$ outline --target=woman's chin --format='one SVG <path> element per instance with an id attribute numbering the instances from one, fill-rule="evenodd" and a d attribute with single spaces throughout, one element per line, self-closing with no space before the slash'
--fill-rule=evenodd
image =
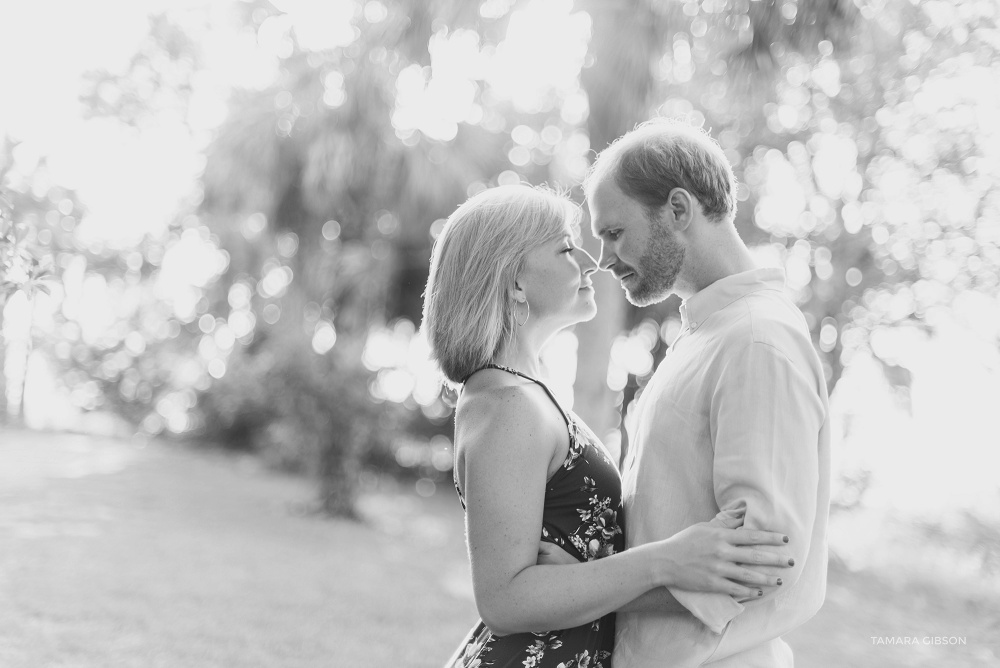
<path id="1" fill-rule="evenodd" d="M 562 317 L 558 317 L 562 324 L 558 325 L 558 329 L 570 327 L 582 322 L 586 322 L 594 319 L 597 313 L 597 307 L 592 295 L 589 299 L 582 300 L 573 305 L 569 311 L 564 311 Z"/>
<path id="2" fill-rule="evenodd" d="M 597 309 L 596 302 L 591 298 L 587 303 L 586 308 L 581 311 L 581 316 L 578 322 L 586 322 L 595 318 L 597 314 Z"/>

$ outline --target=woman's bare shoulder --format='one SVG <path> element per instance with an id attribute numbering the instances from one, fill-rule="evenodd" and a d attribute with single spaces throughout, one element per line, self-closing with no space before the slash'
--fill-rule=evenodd
<path id="1" fill-rule="evenodd" d="M 488 369 L 477 373 L 465 386 L 456 407 L 456 440 L 467 440 L 469 436 L 480 441 L 484 436 L 505 434 L 510 435 L 544 434 L 560 427 L 560 423 L 552 418 L 559 416 L 543 389 L 534 382 L 500 371 Z"/>
<path id="2" fill-rule="evenodd" d="M 517 471 L 516 475 L 528 479 L 534 471 L 546 471 L 550 476 L 565 458 L 568 438 L 565 422 L 559 409 L 541 386 L 535 382 L 502 372 L 498 376 L 486 377 L 484 371 L 473 377 L 474 383 L 467 383 L 456 407 L 455 440 L 457 473 L 461 486 L 465 484 L 465 474 L 474 469 L 494 478 L 500 470 Z"/>
<path id="3" fill-rule="evenodd" d="M 467 383 L 463 390 L 456 407 L 456 423 L 469 423 L 492 422 L 520 415 L 529 418 L 535 413 L 539 413 L 536 386 L 530 381 L 498 371 L 486 370 L 479 373 Z"/>

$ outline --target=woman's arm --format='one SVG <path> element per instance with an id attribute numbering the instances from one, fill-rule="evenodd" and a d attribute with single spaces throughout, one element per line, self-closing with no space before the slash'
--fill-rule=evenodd
<path id="1" fill-rule="evenodd" d="M 690 613 L 673 595 L 666 587 L 655 587 L 617 609 L 616 612 Z M 572 565 L 580 563 L 575 557 L 563 548 L 550 542 L 542 541 L 538 548 L 537 561 L 538 565 Z M 724 510 L 706 524 L 733 530 L 740 528 L 743 522 L 743 511 Z M 772 581 L 765 582 L 761 573 L 751 572 L 755 577 L 742 583 L 752 587 L 767 584 L 776 584 Z M 781 562 L 780 567 L 790 567 L 789 562 Z M 757 595 L 762 595 L 762 589 L 756 589 Z"/>
<path id="2" fill-rule="evenodd" d="M 648 612 L 677 613 L 687 611 L 674 597 L 666 587 L 656 587 L 644 593 L 618 608 L 615 612 Z M 560 546 L 543 540 L 539 546 L 537 558 L 537 565 L 562 566 L 567 566 L 581 563 L 578 559 Z"/>
<path id="3" fill-rule="evenodd" d="M 485 391 L 461 403 L 456 420 L 456 441 L 462 452 L 460 470 L 467 507 L 467 530 L 475 596 L 479 612 L 486 625 L 498 634 L 568 628 L 586 623 L 620 608 L 653 588 L 669 585 L 689 589 L 718 591 L 739 596 L 756 595 L 756 591 L 726 579 L 740 569 L 736 562 L 756 563 L 748 548 L 736 548 L 723 531 L 698 524 L 665 541 L 653 543 L 595 561 L 565 566 L 536 565 L 548 468 L 553 457 L 569 438 L 561 417 L 523 387 L 506 387 Z M 780 544 L 782 537 L 766 532 L 741 532 L 755 544 Z"/>

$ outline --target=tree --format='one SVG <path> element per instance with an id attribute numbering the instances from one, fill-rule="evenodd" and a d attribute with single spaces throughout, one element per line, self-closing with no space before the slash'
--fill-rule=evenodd
<path id="1" fill-rule="evenodd" d="M 51 213 L 44 219 L 40 214 L 61 212 L 57 206 L 72 212 L 75 206 L 71 198 L 55 203 L 18 190 L 0 189 L 0 422 L 10 418 L 19 423 L 24 418 L 22 409 L 27 371 L 35 337 L 34 326 L 36 300 L 40 294 L 51 295 L 53 285 L 52 226 L 44 223 L 53 219 Z M 11 300 L 18 298 L 24 299 L 20 325 L 21 332 L 8 339 L 9 328 L 3 323 L 5 310 Z M 6 181 L 12 163 L 11 159 L 16 143 L 5 137 L 5 146 L 0 158 L 0 183 Z M 57 197 L 59 188 L 49 194 Z"/>
<path id="2" fill-rule="evenodd" d="M 355 38 L 343 46 L 317 51 L 302 48 L 291 29 L 281 38 L 288 41 L 279 78 L 264 90 L 237 94 L 228 120 L 209 149 L 202 212 L 233 258 L 212 309 L 227 309 L 226 296 L 238 285 L 246 286 L 254 319 L 253 343 L 241 349 L 233 362 L 260 371 L 245 379 L 296 399 L 271 405 L 271 411 L 257 412 L 253 401 L 232 413 L 226 429 L 237 434 L 263 434 L 256 448 L 276 450 L 293 433 L 303 449 L 291 456 L 299 466 L 321 475 L 323 510 L 333 514 L 351 514 L 360 457 L 390 434 L 377 434 L 386 409 L 374 406 L 367 395 L 372 374 L 361 365 L 368 328 L 384 321 L 398 275 L 408 266 L 407 253 L 429 252 L 431 222 L 446 215 L 450 204 L 464 198 L 466 180 L 486 173 L 491 137 L 478 128 L 464 128 L 455 141 L 464 147 L 443 161 L 439 141 L 402 141 L 393 128 L 394 90 L 401 69 L 425 59 L 433 18 L 423 3 L 400 3 L 355 24 Z M 252 12 L 251 23 L 259 30 L 282 15 L 271 10 Z M 259 221 L 261 242 L 247 243 L 247 220 Z M 268 288 L 268 278 L 276 272 L 285 279 L 277 289 Z M 246 420 L 270 425 L 260 432 L 239 424 Z M 224 382 L 208 393 L 224 393 L 235 389 Z M 326 370 L 319 376 L 309 371 L 317 366 Z"/>
<path id="3" fill-rule="evenodd" d="M 590 45 L 591 64 L 581 74 L 582 83 L 588 94 L 589 110 L 587 129 L 592 149 L 598 152 L 646 118 L 653 81 L 650 65 L 652 55 L 658 51 L 660 40 L 654 13 L 648 4 L 605 3 L 597 2 L 584 6 L 593 19 L 593 32 Z M 613 276 L 601 271 L 594 279 L 599 315 L 592 321 L 577 327 L 579 342 L 578 367 L 576 388 L 578 411 L 595 431 L 612 446 L 621 421 L 620 413 L 623 397 L 611 392 L 607 382 L 607 373 L 612 343 L 626 325 L 626 306 L 620 286 Z M 596 258 L 599 254 L 599 241 L 584 231 L 584 245 Z"/>
<path id="4" fill-rule="evenodd" d="M 986 86 L 995 51 L 987 29 L 997 21 L 991 8 L 963 9 L 947 28 L 939 10 L 895 1 L 877 16 L 839 0 L 792 3 L 586 3 L 592 34 L 576 63 L 571 57 L 561 73 L 569 82 L 539 82 L 526 98 L 495 72 L 503 64 L 520 80 L 561 54 L 511 53 L 516 34 L 556 5 L 541 3 L 398 2 L 359 5 L 332 29 L 310 33 L 308 18 L 261 1 L 235 4 L 237 30 L 255 37 L 275 77 L 228 92 L 226 118 L 206 137 L 202 198 L 178 217 L 168 240 L 148 241 L 138 278 L 152 279 L 166 247 L 197 236 L 219 269 L 196 288 L 193 309 L 178 320 L 177 349 L 187 346 L 206 373 L 194 397 L 214 437 L 232 446 L 259 450 L 279 464 L 314 472 L 326 479 L 323 505 L 331 512 L 348 512 L 358 464 L 374 450 L 392 457 L 411 432 L 424 438 L 447 430 L 445 402 L 372 352 L 378 339 L 396 337 L 411 346 L 433 238 L 444 219 L 467 196 L 492 184 L 522 180 L 574 186 L 583 174 L 585 145 L 595 151 L 651 115 L 685 116 L 708 127 L 730 157 L 740 182 L 737 228 L 755 251 L 784 266 L 826 362 L 831 389 L 854 351 L 867 347 L 871 333 L 889 322 L 912 323 L 964 285 L 992 294 L 996 262 L 989 222 L 998 204 L 986 169 L 994 155 L 968 114 L 926 111 L 944 74 L 960 71 L 971 43 L 974 68 Z M 190 110 L 207 73 L 201 46 L 214 28 L 187 19 L 182 29 L 168 14 L 152 20 L 150 35 L 124 73 L 95 75 L 86 98 L 94 111 L 139 126 L 165 110 Z M 608 276 L 598 282 L 599 320 L 578 328 L 577 410 L 603 435 L 616 429 L 615 394 L 608 387 L 608 351 L 641 337 L 644 354 L 662 355 L 676 301 L 638 313 L 624 304 L 618 285 Z M 954 192 L 974 194 L 975 210 L 956 213 L 938 205 Z M 650 366 L 641 364 L 618 397 L 628 407 Z M 938 132 L 930 146 L 900 133 L 895 123 Z M 92 374 L 121 349 L 79 355 Z M 947 41 L 945 64 L 936 63 L 926 44 Z M 948 252 L 970 258 L 967 273 L 947 261 Z M 888 354 L 886 369 L 905 382 L 906 371 Z M 113 271 L 120 255 L 87 265 Z M 121 396 L 120 381 L 107 379 L 100 387 Z M 579 12 L 566 19 L 577 30 L 587 18 Z M 522 37 L 522 52 L 539 41 Z M 930 183 L 935 198 L 919 192 Z"/>
<path id="5" fill-rule="evenodd" d="M 976 93 L 956 94 L 941 84 L 953 71 L 966 71 L 969 80 L 995 81 L 996 45 L 986 37 L 998 18 L 994 7 L 954 3 L 955 14 L 941 13 L 943 5 L 900 2 L 887 4 L 877 15 L 866 8 L 858 18 L 842 3 L 801 4 L 785 32 L 776 32 L 782 21 L 762 20 L 751 3 L 747 21 L 754 37 L 723 66 L 712 59 L 713 45 L 723 38 L 711 22 L 691 26 L 691 34 L 661 63 L 667 107 L 687 99 L 714 129 L 733 160 L 743 187 L 738 226 L 749 243 L 775 251 L 772 259 L 784 264 L 822 355 L 831 392 L 853 354 L 869 350 L 883 363 L 888 381 L 906 387 L 910 375 L 886 346 L 871 345 L 871 336 L 888 328 L 934 329 L 926 316 L 965 288 L 995 294 L 995 283 L 990 277 L 997 258 L 981 231 L 996 195 L 977 170 L 996 159 L 974 115 L 954 115 L 988 103 Z M 768 85 L 747 86 L 747 72 L 759 74 Z M 942 206 L 941 201 L 966 201 L 964 207 Z M 968 264 L 943 259 L 948 255 L 969 258 Z M 787 32 L 788 40 L 770 41 Z"/>
<path id="6" fill-rule="evenodd" d="M 713 74 L 699 73 L 720 85 L 731 85 L 742 94 L 773 89 L 777 69 L 772 49 L 810 49 L 813 42 L 843 33 L 853 20 L 845 4 L 835 0 L 802 4 L 802 13 L 789 19 L 780 13 L 787 10 L 775 3 L 748 3 L 724 10 L 714 5 L 668 5 L 661 3 L 589 3 L 584 7 L 593 17 L 594 30 L 590 45 L 590 65 L 581 76 L 591 104 L 587 130 L 595 153 L 639 123 L 658 113 L 691 113 L 695 107 L 684 109 L 663 108 L 662 101 L 666 79 L 663 69 L 677 50 L 684 61 L 683 80 L 693 80 L 694 66 L 711 67 Z M 610 350 L 616 337 L 628 326 L 628 311 L 616 282 L 604 274 L 598 281 L 599 318 L 577 329 L 580 337 L 580 359 L 588 361 L 578 369 L 577 395 L 581 401 L 580 411 L 600 435 L 608 434 L 621 420 L 611 406 L 628 406 L 638 386 L 633 384 L 616 399 L 605 381 Z M 661 320 L 676 307 L 671 303 L 654 310 Z M 693 63 L 689 42 L 694 34 L 706 38 L 696 46 Z M 705 85 L 694 89 L 709 92 L 712 87 Z M 727 125 L 740 121 L 727 118 Z M 719 110 L 707 108 L 705 115 Z M 589 242 L 596 253 L 596 241 Z"/>

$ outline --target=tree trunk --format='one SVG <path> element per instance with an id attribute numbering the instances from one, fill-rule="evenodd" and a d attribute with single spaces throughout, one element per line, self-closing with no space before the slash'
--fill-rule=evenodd
<path id="1" fill-rule="evenodd" d="M 583 5 L 593 19 L 593 30 L 590 48 L 591 65 L 582 72 L 582 85 L 588 94 L 590 110 L 587 126 L 592 150 L 598 152 L 604 149 L 609 143 L 647 118 L 649 93 L 652 83 L 650 63 L 657 50 L 655 18 L 644 3 L 593 1 Z M 595 433 L 611 446 L 615 446 L 621 418 L 616 396 L 606 384 L 612 341 L 626 326 L 627 307 L 621 287 L 611 274 L 600 272 L 594 278 L 598 315 L 593 321 L 579 325 L 576 329 L 579 344 L 574 409 L 591 427 Z M 599 242 L 585 229 L 583 234 L 584 246 L 596 259 L 600 249 Z M 585 217 L 584 226 L 589 229 L 589 217 Z"/>
<path id="2" fill-rule="evenodd" d="M 336 443 L 327 443 L 321 455 L 321 464 L 319 474 L 320 491 L 319 495 L 320 511 L 329 516 L 353 519 L 357 517 L 355 506 L 358 482 L 356 457 L 351 457 L 352 453 L 344 452 L 345 445 Z"/>
<path id="3" fill-rule="evenodd" d="M 4 320 L 3 315 L 3 310 L 6 304 L 6 299 L 0 297 L 0 426 L 7 424 L 6 375 L 6 339 L 3 333 Z"/>

